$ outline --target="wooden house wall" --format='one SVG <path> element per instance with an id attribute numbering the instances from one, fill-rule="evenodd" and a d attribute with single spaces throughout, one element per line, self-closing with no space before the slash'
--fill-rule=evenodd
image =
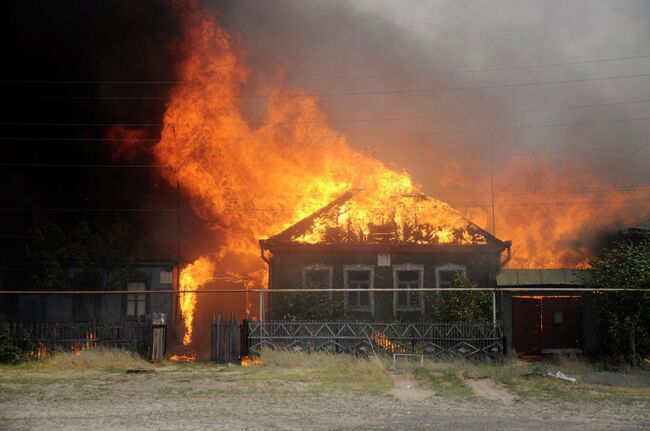
<path id="1" fill-rule="evenodd" d="M 423 288 L 436 288 L 436 266 L 447 264 L 466 265 L 467 277 L 482 287 L 496 287 L 495 276 L 500 256 L 486 249 L 483 253 L 451 252 L 428 252 L 390 253 L 390 266 L 378 266 L 378 254 L 374 252 L 338 252 L 334 253 L 314 252 L 282 252 L 274 253 L 271 262 L 271 289 L 302 289 L 302 265 L 318 264 L 333 265 L 332 289 L 344 289 L 344 266 L 358 264 L 374 266 L 374 288 L 393 288 L 393 266 L 408 263 L 424 266 Z M 419 320 L 423 315 L 419 312 L 399 312 L 397 316 L 393 316 L 393 292 L 374 292 L 375 312 L 373 317 L 370 312 L 347 312 L 345 317 L 362 320 L 414 320 Z M 430 304 L 425 295 L 425 316 L 430 310 Z M 273 314 L 272 297 L 269 318 L 280 318 Z M 335 293 L 336 297 L 342 300 L 343 293 Z"/>
<path id="2" fill-rule="evenodd" d="M 79 318 L 75 310 L 75 306 L 79 311 L 79 301 L 94 302 L 94 321 L 107 323 L 118 322 L 126 319 L 125 302 L 125 295 L 65 295 L 49 294 L 47 295 L 18 295 L 11 298 L 15 301 L 10 313 L 7 317 L 7 321 L 42 322 L 68 322 L 84 320 Z M 173 271 L 169 266 L 138 266 L 131 281 L 145 281 L 148 290 L 173 290 L 173 283 L 161 283 L 161 275 L 162 271 Z M 168 294 L 147 294 L 146 314 L 157 313 L 164 313 L 168 316 L 173 316 L 176 296 Z M 126 290 L 126 285 L 118 287 L 121 290 Z"/>

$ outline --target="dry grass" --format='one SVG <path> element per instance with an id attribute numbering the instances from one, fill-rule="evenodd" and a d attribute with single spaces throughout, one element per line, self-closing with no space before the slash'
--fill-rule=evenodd
<path id="1" fill-rule="evenodd" d="M 137 368 L 150 368 L 153 366 L 135 353 L 127 350 L 98 347 L 98 348 L 90 350 L 86 350 L 75 353 L 69 352 L 56 352 L 48 355 L 45 360 L 34 363 L 34 366 L 46 370 L 68 370 L 72 369 L 81 370 L 103 370 Z"/>
<path id="2" fill-rule="evenodd" d="M 357 357 L 349 355 L 321 353 L 294 352 L 265 349 L 261 353 L 260 358 L 263 364 L 259 369 L 263 374 L 266 370 L 267 377 L 275 374 L 283 375 L 285 379 L 311 384 L 315 390 L 334 389 L 359 390 L 373 392 L 383 392 L 389 390 L 391 386 L 391 381 L 387 373 L 386 362 L 378 357 Z"/>
<path id="3" fill-rule="evenodd" d="M 459 360 L 442 362 L 425 362 L 424 367 L 415 370 L 415 374 L 437 391 L 443 393 L 463 395 L 466 391 L 461 387 L 466 379 L 490 378 L 503 384 L 517 397 L 539 400 L 558 401 L 613 401 L 625 403 L 642 402 L 650 399 L 650 372 L 639 370 L 623 370 L 615 372 L 604 372 L 601 365 L 576 356 L 565 356 L 541 363 L 532 363 L 523 361 L 515 357 L 510 357 L 498 362 L 481 362 L 477 363 Z M 555 372 L 560 371 L 569 376 L 577 378 L 577 382 L 573 383 L 545 376 L 548 371 Z"/>

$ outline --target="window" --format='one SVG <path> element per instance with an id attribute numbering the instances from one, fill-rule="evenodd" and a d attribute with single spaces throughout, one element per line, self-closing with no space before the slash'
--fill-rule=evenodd
<path id="1" fill-rule="evenodd" d="M 302 285 L 303 289 L 327 289 L 331 288 L 332 280 L 332 268 L 330 265 L 316 264 L 306 265 L 302 267 Z"/>
<path id="2" fill-rule="evenodd" d="M 398 311 L 417 311 L 424 312 L 424 297 L 423 292 L 410 289 L 418 289 L 423 287 L 423 281 L 424 265 L 403 264 L 405 265 L 397 265 L 393 267 L 393 285 L 396 290 L 393 294 L 393 314 L 396 315 Z"/>
<path id="3" fill-rule="evenodd" d="M 126 294 L 126 316 L 138 318 L 145 315 L 146 303 L 146 294 L 142 293 L 136 294 Z M 146 290 L 146 282 L 129 282 L 127 285 L 127 291 L 142 291 Z"/>
<path id="4" fill-rule="evenodd" d="M 366 265 L 353 265 L 344 267 L 344 281 L 346 289 L 363 289 L 358 291 L 346 292 L 345 299 L 345 305 L 347 310 L 354 311 L 369 311 L 374 314 L 374 298 L 371 291 L 374 283 L 374 267 Z"/>
<path id="5" fill-rule="evenodd" d="M 466 275 L 466 267 L 462 265 L 450 264 L 447 264 L 436 267 L 436 277 L 437 287 L 442 288 L 448 288 L 452 287 L 453 278 L 457 274 Z"/>
<path id="6" fill-rule="evenodd" d="M 161 271 L 160 274 L 160 283 L 163 284 L 172 284 L 173 282 L 173 275 L 172 271 Z"/>
<path id="7" fill-rule="evenodd" d="M 554 315 L 554 324 L 557 325 L 563 325 L 563 312 L 555 312 Z"/>

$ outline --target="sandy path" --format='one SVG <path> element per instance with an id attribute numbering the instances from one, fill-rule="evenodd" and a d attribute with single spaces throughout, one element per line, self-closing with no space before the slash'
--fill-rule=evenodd
<path id="1" fill-rule="evenodd" d="M 415 379 L 414 375 L 410 374 L 392 374 L 391 376 L 393 380 L 393 387 L 390 394 L 402 401 L 422 401 L 434 395 L 432 391 L 423 387 L 421 383 Z"/>
<path id="2" fill-rule="evenodd" d="M 475 395 L 491 400 L 500 402 L 507 406 L 512 405 L 514 401 L 514 397 L 506 388 L 489 378 L 476 379 L 465 380 L 468 385 L 473 391 Z"/>

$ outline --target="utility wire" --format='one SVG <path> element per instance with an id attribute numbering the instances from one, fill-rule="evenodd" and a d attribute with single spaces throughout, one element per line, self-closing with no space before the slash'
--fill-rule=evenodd
<path id="1" fill-rule="evenodd" d="M 548 108 L 528 108 L 500 111 L 492 111 L 429 116 L 430 115 L 391 117 L 363 118 L 359 119 L 342 119 L 307 121 L 292 121 L 268 123 L 248 123 L 249 126 L 254 127 L 265 125 L 288 125 L 321 124 L 353 123 L 395 121 L 422 120 L 456 118 L 479 117 L 534 112 L 548 112 L 572 109 L 622 105 L 629 104 L 645 103 L 650 102 L 650 98 L 646 98 L 626 101 L 608 102 L 561 106 Z M 93 123 L 71 122 L 67 123 L 63 122 L 19 122 L 3 121 L 0 125 L 17 126 L 58 127 L 163 127 L 165 123 Z M 241 124 L 228 122 L 223 124 Z"/>
<path id="2" fill-rule="evenodd" d="M 41 208 L 19 207 L 6 207 L 0 209 L 0 211 L 9 212 L 39 211 L 48 212 L 183 212 L 194 211 L 190 208 Z M 535 202 L 507 203 L 499 203 L 499 206 L 529 206 L 552 205 L 600 205 L 608 203 L 623 203 L 628 204 L 645 203 L 649 203 L 650 199 L 635 200 L 619 199 L 611 199 L 609 200 L 587 201 L 554 201 L 550 200 Z M 285 207 L 272 208 L 236 207 L 224 207 L 223 210 L 233 210 L 252 211 L 269 212 L 290 209 Z M 356 206 L 354 208 L 370 210 L 384 210 L 392 206 Z M 475 205 L 458 205 L 455 207 L 482 207 L 490 205 Z"/>
<path id="3" fill-rule="evenodd" d="M 627 56 L 563 62 L 529 65 L 497 67 L 487 68 L 465 68 L 453 71 L 443 71 L 437 72 L 431 71 L 415 73 L 399 74 L 361 75 L 322 77 L 301 77 L 298 79 L 309 80 L 330 80 L 398 78 L 424 76 L 440 76 L 457 74 L 491 72 L 534 69 L 609 62 L 639 59 L 646 58 L 650 58 L 650 54 L 642 54 L 644 55 Z M 106 80 L 102 81 L 96 80 L 38 80 L 16 79 L 1 79 L 0 83 L 13 84 L 59 84 L 102 85 L 167 85 L 184 84 L 196 82 L 191 80 L 160 80 L 156 81 L 148 80 Z"/>
<path id="4" fill-rule="evenodd" d="M 87 168 L 98 169 L 107 168 L 126 169 L 130 168 L 139 169 L 160 168 L 177 169 L 177 166 L 167 165 L 143 164 L 129 165 L 119 164 L 115 165 L 105 164 L 77 164 L 65 163 L 59 164 L 37 163 L 0 163 L 0 167 L 11 168 L 11 167 L 28 168 Z"/>
<path id="5" fill-rule="evenodd" d="M 621 119 L 601 120 L 534 125 L 520 126 L 495 127 L 468 129 L 455 129 L 408 132 L 372 133 L 349 134 L 339 133 L 341 134 L 305 136 L 304 139 L 336 139 L 346 137 L 369 137 L 392 136 L 428 136 L 442 134 L 489 132 L 496 132 L 500 131 L 545 128 L 584 125 L 613 123 L 649 120 L 650 116 L 644 116 L 642 117 Z M 139 141 L 146 142 L 157 142 L 161 140 L 160 138 L 88 138 L 66 137 L 21 137 L 1 136 L 0 141 L 55 141 L 62 142 L 66 141 L 111 142 L 124 142 L 122 141 L 135 142 Z M 256 136 L 218 136 L 214 139 L 227 140 L 258 140 L 262 138 Z"/>
<path id="6" fill-rule="evenodd" d="M 593 78 L 584 78 L 567 80 L 543 81 L 524 83 L 468 86 L 441 88 L 392 90 L 358 91 L 351 91 L 320 93 L 315 92 L 279 94 L 255 94 L 235 96 L 215 96 L 205 95 L 195 96 L 199 98 L 232 100 L 249 99 L 272 98 L 332 97 L 376 95 L 416 94 L 487 89 L 501 89 L 549 85 L 570 83 L 593 82 L 608 80 L 648 77 L 650 73 L 621 75 Z M 54 96 L 31 95 L 0 95 L 0 99 L 69 100 L 168 100 L 171 96 Z"/>
<path id="7" fill-rule="evenodd" d="M 9 168 L 91 168 L 111 168 L 122 169 L 133 168 L 137 169 L 158 168 L 178 169 L 178 166 L 168 165 L 157 165 L 153 164 L 129 165 L 91 164 L 75 164 L 69 163 L 55 164 L 17 162 L 13 163 L 0 163 L 0 167 Z M 599 147 L 594 147 L 578 148 L 554 151 L 507 154 L 495 154 L 493 158 L 502 160 L 507 159 L 525 157 L 534 157 L 559 154 L 587 152 L 616 151 L 627 149 L 633 149 L 650 147 L 650 143 L 645 144 Z M 474 156 L 468 157 L 464 155 L 460 155 L 456 157 L 450 154 L 435 155 L 435 159 L 456 160 L 463 159 L 463 160 L 486 159 L 486 156 Z"/>
<path id="8" fill-rule="evenodd" d="M 495 191 L 496 196 L 508 195 L 565 194 L 593 193 L 626 192 L 635 192 L 650 189 L 650 185 L 638 185 L 640 186 L 616 187 L 592 188 L 549 189 L 533 190 L 509 190 Z M 21 194 L 22 197 L 27 197 L 43 199 L 53 198 L 60 199 L 110 198 L 131 199 L 154 198 L 169 199 L 170 195 L 157 194 L 134 195 L 110 194 L 67 194 L 63 195 L 59 194 L 29 195 Z M 455 192 L 444 191 L 434 193 L 435 196 L 474 196 L 479 197 L 491 195 L 491 191 L 485 191 L 469 192 L 459 191 Z M 253 196 L 257 199 L 261 199 L 267 196 L 274 198 L 272 194 L 257 194 Z M 4 193 L 3 196 L 13 196 Z"/>

